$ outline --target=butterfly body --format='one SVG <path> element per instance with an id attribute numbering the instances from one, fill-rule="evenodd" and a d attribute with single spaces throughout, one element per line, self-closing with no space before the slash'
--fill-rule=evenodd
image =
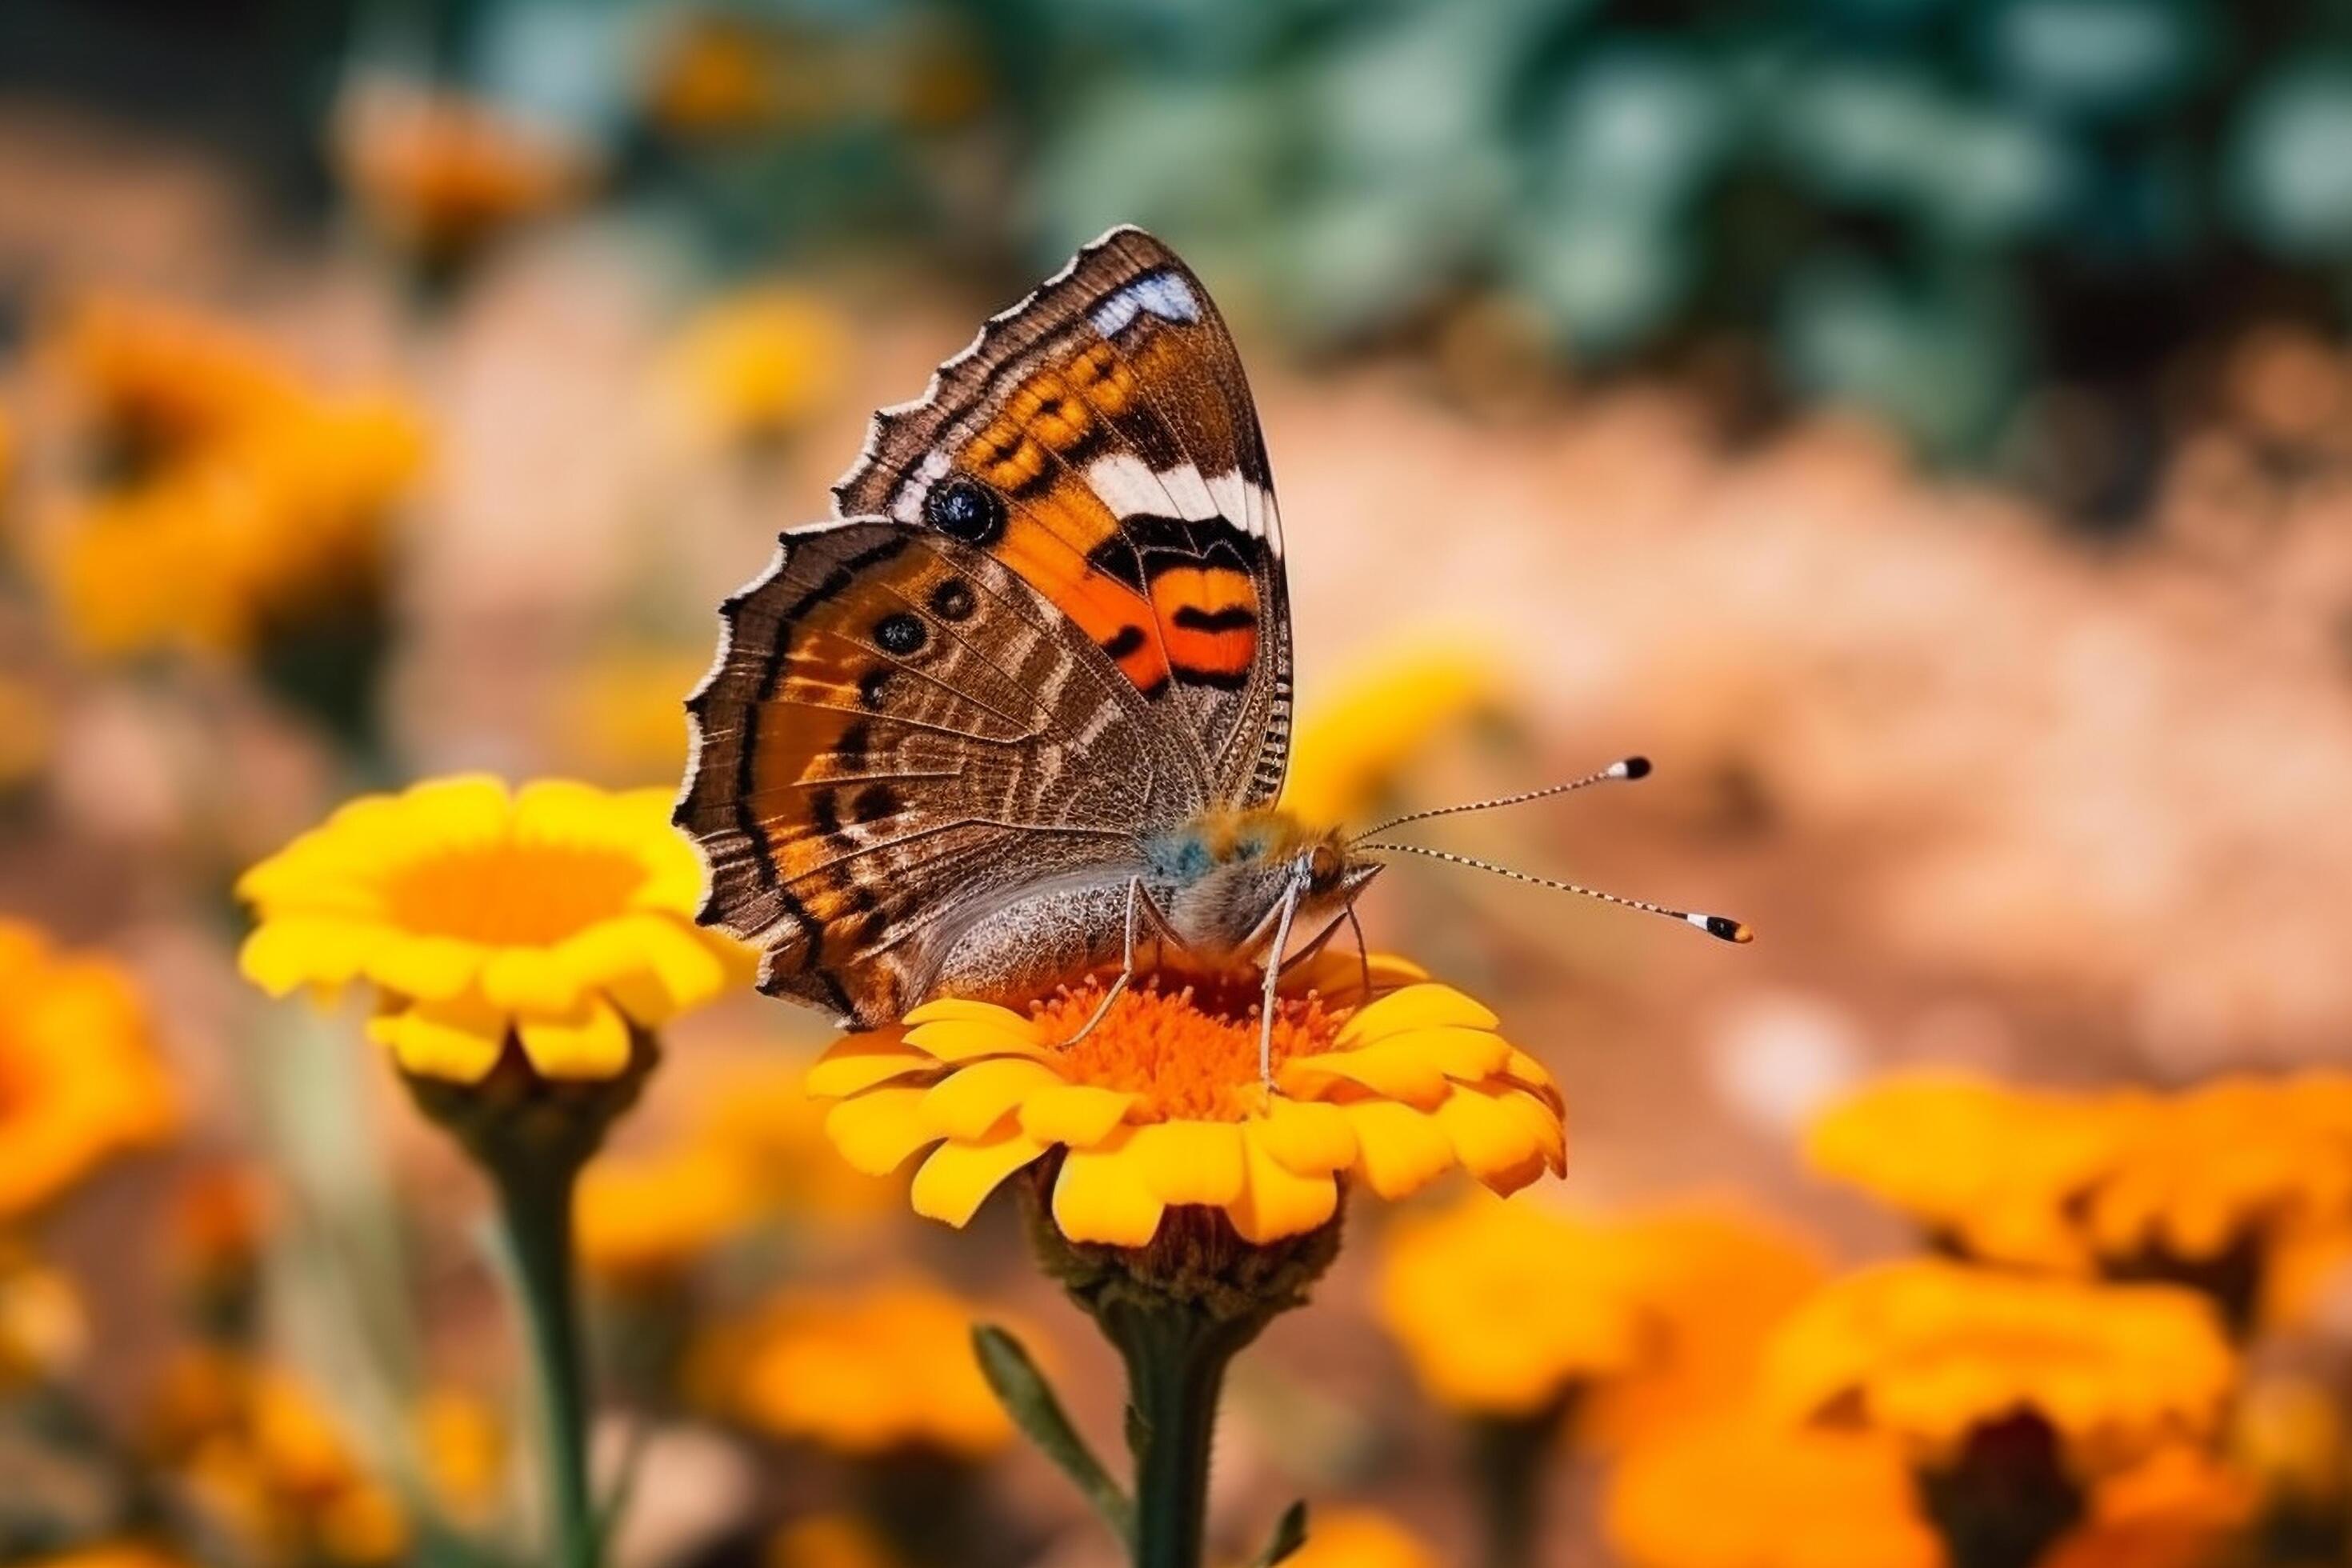
<path id="1" fill-rule="evenodd" d="M 1275 809 L 1289 743 L 1291 636 L 1279 524 L 1265 449 L 1236 350 L 1202 285 L 1163 245 L 1135 229 L 1102 237 L 940 367 L 922 399 L 878 414 L 864 454 L 834 491 L 838 520 L 785 531 L 768 573 L 721 605 L 726 632 L 713 672 L 688 702 L 696 746 L 676 817 L 701 847 L 711 879 L 703 917 L 763 947 L 762 988 L 814 1003 L 860 1026 L 887 1022 L 933 994 L 1014 999 L 1129 952 L 1129 925 L 1209 964 L 1264 962 L 1279 929 L 1309 938 L 1328 930 L 1376 869 L 1341 842 Z"/>

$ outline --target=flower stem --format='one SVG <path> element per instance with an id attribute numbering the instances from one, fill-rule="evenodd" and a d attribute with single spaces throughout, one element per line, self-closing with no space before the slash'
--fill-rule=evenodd
<path id="1" fill-rule="evenodd" d="M 572 1202 L 579 1163 L 570 1160 L 507 1159 L 489 1163 L 511 1257 L 515 1287 L 529 1327 L 541 1405 L 549 1518 L 555 1535 L 554 1568 L 595 1568 L 602 1555 L 588 1473 L 589 1420 L 573 1270 Z"/>
<path id="2" fill-rule="evenodd" d="M 1544 1469 L 1555 1438 L 1567 1418 L 1570 1399 L 1563 1396 L 1532 1415 L 1476 1417 L 1470 1426 L 1470 1458 L 1480 1498 L 1485 1530 L 1483 1562 L 1486 1568 L 1531 1568 L 1538 1562 L 1542 1526 L 1542 1482 Z"/>
<path id="3" fill-rule="evenodd" d="M 1199 1568 L 1203 1560 L 1208 1484 L 1216 1415 L 1224 1376 L 1232 1359 L 1261 1326 L 1219 1321 L 1192 1306 L 1172 1302 L 1150 1309 L 1128 1302 L 1106 1310 L 1103 1324 L 1123 1354 L 1129 1380 L 1129 1441 L 1136 1461 L 1136 1531 L 1132 1553 L 1136 1568 Z"/>

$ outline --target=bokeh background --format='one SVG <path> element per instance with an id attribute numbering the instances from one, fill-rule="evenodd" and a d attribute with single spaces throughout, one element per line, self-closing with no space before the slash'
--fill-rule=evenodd
<path id="1" fill-rule="evenodd" d="M 1563 1084 L 1571 1137 L 1565 1208 L 1701 1204 L 1828 1265 L 1901 1249 L 1906 1229 L 1800 1158 L 1808 1120 L 1880 1072 L 1933 1063 L 2024 1083 L 2187 1085 L 2228 1071 L 2339 1064 L 2352 1037 L 2352 15 L 2338 6 L 2186 0 L 1241 0 L 320 3 L 12 0 L 0 37 L 0 909 L 128 977 L 170 1072 L 173 1131 L 14 1228 L 76 1288 L 70 1380 L 101 1425 L 152 1432 L 213 1297 L 297 1393 L 322 1496 L 382 1484 L 378 1519 L 257 1561 L 467 1561 L 419 1517 L 508 1528 L 517 1361 L 497 1310 L 478 1191 L 340 1016 L 268 1007 L 236 977 L 234 876 L 353 793 L 456 770 L 672 786 L 719 598 L 761 566 L 777 529 L 821 516 L 866 421 L 1088 237 L 1136 221 L 1185 254 L 1234 323 L 1258 397 L 1288 532 L 1304 714 L 1296 801 L 1346 819 L 1535 784 L 1646 752 L 1648 784 L 1432 827 L 1428 843 L 1752 921 L 1748 949 L 1462 869 L 1400 865 L 1367 903 L 1373 933 L 1486 996 Z M 1119 1397 L 1108 1358 L 1024 1264 L 1009 1211 L 956 1237 L 832 1164 L 788 1089 L 825 1026 L 751 995 L 685 1024 L 590 1200 L 614 1448 L 644 1447 L 624 1561 L 868 1563 L 853 1515 L 939 1478 L 695 1386 L 696 1345 L 781 1286 L 823 1293 L 920 1277 L 1029 1325 L 1107 1442 Z M 1320 1300 L 1245 1360 L 1219 1462 L 1218 1508 L 1254 1522 L 1289 1498 L 1377 1499 L 1447 1563 L 1470 1562 L 1478 1505 L 1457 1437 L 1381 1327 L 1380 1215 L 1368 1214 Z M 997 1435 L 953 1462 L 985 1474 L 988 1563 L 1108 1561 L 1045 1464 Z M 104 1492 L 21 1434 L 0 1445 L 1 1547 L 30 1556 L 71 1538 Z M 1555 1453 L 1546 1563 L 1636 1562 L 1603 1526 L 1612 1458 L 1596 1439 Z M 759 1215 L 698 1216 L 696 1162 L 729 1110 L 775 1180 Z M 2328 1388 L 2352 1321 L 2318 1281 L 2282 1356 Z M 880 1400 L 898 1354 L 818 1403 Z"/>

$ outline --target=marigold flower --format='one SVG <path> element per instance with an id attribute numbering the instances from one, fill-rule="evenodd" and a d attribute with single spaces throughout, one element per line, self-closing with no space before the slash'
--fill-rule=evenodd
<path id="1" fill-rule="evenodd" d="M 397 1561 L 407 1544 L 407 1526 L 393 1496 L 366 1474 L 344 1436 L 306 1387 L 281 1370 L 226 1352 L 186 1352 L 168 1369 L 148 1412 L 149 1444 L 159 1461 L 181 1474 L 207 1510 L 265 1563 L 376 1564 Z"/>
<path id="2" fill-rule="evenodd" d="M 695 438 L 711 444 L 760 442 L 785 436 L 830 406 L 848 350 L 847 333 L 837 312 L 814 296 L 792 288 L 770 286 L 748 289 L 708 304 L 685 325 L 670 352 L 667 379 Z"/>
<path id="3" fill-rule="evenodd" d="M 1763 1388 L 1776 1409 L 1801 1417 L 1858 1425 L 1899 1437 L 1923 1465 L 1951 1457 L 1980 1427 L 2026 1415 L 2050 1425 L 2077 1473 L 2094 1475 L 2136 1462 L 2168 1441 L 2211 1436 L 2235 1384 L 2238 1363 L 2212 1310 L 2200 1296 L 2172 1287 L 2111 1285 L 2000 1273 L 1933 1259 L 1877 1265 L 1833 1283 L 1796 1312 L 1778 1334 L 1763 1371 Z"/>
<path id="4" fill-rule="evenodd" d="M 338 112 L 334 150 L 340 173 L 364 213 L 380 232 L 432 266 L 461 261 L 510 226 L 565 206 L 586 187 L 592 163 L 586 148 L 551 127 L 530 123 L 458 91 L 379 77 L 360 82 L 348 90 Z"/>
<path id="5" fill-rule="evenodd" d="M 1299 721 L 1295 754 L 1284 789 L 1283 804 L 1307 822 L 1358 821 L 1395 791 L 1406 768 L 1427 753 L 1437 733 L 1507 713 L 1500 671 L 1492 655 L 1458 641 L 1432 641 L 1382 657 L 1349 675 L 1334 691 L 1310 706 Z"/>
<path id="6" fill-rule="evenodd" d="M 1366 1508 L 1316 1509 L 1310 1515 L 1307 1542 L 1283 1562 L 1289 1568 L 1439 1568 L 1440 1560 L 1430 1547 L 1386 1514 Z"/>
<path id="7" fill-rule="evenodd" d="M 690 1146 L 653 1155 L 602 1157 L 583 1171 L 577 1195 L 576 1242 L 581 1266 L 592 1276 L 622 1291 L 642 1289 L 673 1281 L 742 1225 L 755 1211 L 752 1185 L 743 1166 L 708 1148 Z"/>
<path id="8" fill-rule="evenodd" d="M 1883 1079 L 1832 1108 L 1810 1127 L 1803 1150 L 1810 1165 L 1822 1173 L 1857 1185 L 1974 1258 L 2024 1266 L 2079 1270 L 2090 1267 L 2090 1254 L 2068 1207 L 2074 1197 L 2109 1170 L 2130 1142 L 2147 1102 L 2136 1094 L 2093 1098 L 2023 1089 L 1957 1072 L 1929 1071 Z"/>
<path id="9" fill-rule="evenodd" d="M 1381 1315 L 1433 1399 L 1464 1413 L 1502 1416 L 1533 1415 L 1586 1384 L 1623 1374 L 1656 1360 L 1664 1352 L 1664 1318 L 1648 1294 L 1650 1258 L 1621 1226 L 1528 1204 L 1473 1197 L 1439 1213 L 1401 1216 L 1389 1235 L 1377 1298 Z"/>
<path id="10" fill-rule="evenodd" d="M 173 1130 L 177 1120 L 173 1096 L 160 1057 L 149 1012 L 129 975 L 108 959 L 58 952 L 31 926 L 0 918 L 0 1224 L 29 1216 L 120 1154 L 158 1144 Z"/>
<path id="11" fill-rule="evenodd" d="M 2195 1445 L 2172 1444 L 2098 1485 L 2091 1494 L 2087 1518 L 2048 1553 L 2045 1568 L 2206 1568 L 2221 1560 L 2221 1548 L 2252 1519 L 2255 1498 L 2246 1479 Z"/>
<path id="12" fill-rule="evenodd" d="M 88 1325 L 79 1293 L 69 1277 L 42 1262 L 20 1244 L 0 1243 L 0 1396 L 26 1385 L 55 1380 L 79 1361 L 89 1345 Z"/>
<path id="13" fill-rule="evenodd" d="M 1458 1163 L 1501 1194 L 1562 1166 L 1561 1101 L 1542 1068 L 1499 1036 L 1493 1013 L 1398 959 L 1376 959 L 1368 995 L 1354 954 L 1326 953 L 1283 974 L 1273 1036 L 1274 1089 L 1260 1087 L 1255 987 L 1207 979 L 1172 990 L 1151 979 L 1123 993 L 1092 1032 L 1070 1045 L 1103 995 L 1097 978 L 1033 1005 L 1031 1016 L 977 1001 L 935 1000 L 908 1013 L 904 1026 L 853 1037 L 833 1047 L 809 1074 L 811 1093 L 837 1100 L 827 1131 L 854 1167 L 879 1175 L 928 1148 L 910 1194 L 917 1212 L 960 1226 L 1012 1174 L 1058 1151 L 1051 1197 L 1052 1219 L 1066 1241 L 1140 1248 L 1153 1240 L 1169 1208 L 1195 1205 L 1223 1214 L 1244 1240 L 1263 1245 L 1319 1229 L 1337 1215 L 1339 1179 L 1352 1174 L 1386 1198 L 1407 1196 Z"/>
<path id="14" fill-rule="evenodd" d="M 22 1568 L 194 1568 L 191 1560 L 170 1552 L 157 1546 L 137 1542 L 114 1542 L 79 1547 L 59 1553 L 29 1560 Z"/>
<path id="15" fill-rule="evenodd" d="M 258 919 L 239 956 L 244 974 L 275 996 L 307 985 L 331 993 L 358 979 L 373 984 L 379 1006 L 369 1030 L 410 1076 L 471 1085 L 488 1074 L 510 1034 L 535 1073 L 547 1079 L 607 1079 L 629 1069 L 634 1036 L 708 1001 L 749 973 L 740 947 L 694 925 L 702 872 L 692 848 L 668 826 L 669 795 L 655 789 L 612 794 L 564 781 L 538 781 L 513 792 L 491 777 L 462 776 L 420 784 L 399 795 L 361 797 L 244 876 L 237 888 Z"/>
<path id="16" fill-rule="evenodd" d="M 975 1462 L 992 1456 L 1010 1441 L 1012 1426 L 985 1383 L 971 1350 L 972 1304 L 917 1279 L 899 1279 L 852 1289 L 786 1289 L 741 1321 L 721 1325 L 691 1352 L 687 1380 L 701 1400 L 730 1418 L 775 1436 L 810 1441 L 856 1458 L 925 1449 Z"/>
<path id="17" fill-rule="evenodd" d="M 466 1390 L 454 1387 L 432 1388 L 418 1401 L 413 1417 L 415 1447 L 422 1473 L 440 1508 L 452 1517 L 473 1524 L 486 1521 L 495 1510 L 506 1476 L 508 1440 L 504 1422 L 492 1404 Z"/>
<path id="18" fill-rule="evenodd" d="M 49 351 L 50 361 L 69 389 L 89 408 L 110 445 L 143 461 L 168 459 L 199 444 L 287 411 L 302 401 L 305 388 L 290 363 L 259 338 L 216 318 L 162 300 L 101 292 L 76 300 Z"/>
<path id="19" fill-rule="evenodd" d="M 778 1529 L 770 1539 L 762 1557 L 763 1568 L 900 1568 L 902 1560 L 877 1529 L 851 1514 L 825 1511 L 803 1517 Z"/>
<path id="20" fill-rule="evenodd" d="M 1630 1568 L 1942 1568 L 1945 1555 L 1916 1506 L 1910 1470 L 1899 1444 L 1881 1434 L 1796 1428 L 1743 1412 L 1669 1430 L 1637 1444 L 1621 1458 L 1610 1476 L 1603 1525 L 1612 1547 Z"/>

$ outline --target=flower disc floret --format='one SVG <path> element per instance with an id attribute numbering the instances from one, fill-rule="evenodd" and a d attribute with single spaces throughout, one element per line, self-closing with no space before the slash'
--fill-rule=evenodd
<path id="1" fill-rule="evenodd" d="M 826 1131 L 853 1166 L 884 1174 L 927 1148 L 910 1194 L 917 1211 L 959 1226 L 1013 1173 L 1055 1154 L 1051 1216 L 1066 1241 L 1129 1247 L 1149 1245 L 1168 1208 L 1195 1205 L 1223 1212 L 1242 1238 L 1261 1245 L 1318 1229 L 1336 1215 L 1340 1180 L 1352 1176 L 1391 1199 L 1410 1194 L 1457 1165 L 1505 1194 L 1562 1166 L 1561 1101 L 1543 1068 L 1500 1037 L 1491 1011 L 1399 960 L 1374 960 L 1368 992 L 1356 956 L 1328 954 L 1285 975 L 1276 1009 L 1271 1088 L 1259 1079 L 1256 986 L 1228 979 L 1153 977 L 1122 994 L 1091 1031 L 1072 1042 L 1101 1001 L 1103 980 L 1091 979 L 1020 1012 L 974 1000 L 937 1000 L 911 1011 L 903 1026 L 842 1041 L 810 1072 L 810 1092 L 835 1100 Z"/>
<path id="2" fill-rule="evenodd" d="M 358 980 L 373 986 L 379 1004 L 370 1032 L 412 1076 L 475 1084 L 489 1073 L 510 1033 L 538 1075 L 553 1079 L 616 1078 L 629 1067 L 633 1036 L 712 999 L 749 973 L 749 958 L 738 945 L 693 923 L 702 872 L 692 848 L 669 826 L 667 791 L 604 792 L 570 782 L 541 781 L 511 793 L 494 778 L 460 777 L 421 784 L 400 795 L 362 797 L 247 874 L 237 889 L 259 918 L 239 957 L 246 976 L 276 996 L 307 986 L 331 994 Z"/>

